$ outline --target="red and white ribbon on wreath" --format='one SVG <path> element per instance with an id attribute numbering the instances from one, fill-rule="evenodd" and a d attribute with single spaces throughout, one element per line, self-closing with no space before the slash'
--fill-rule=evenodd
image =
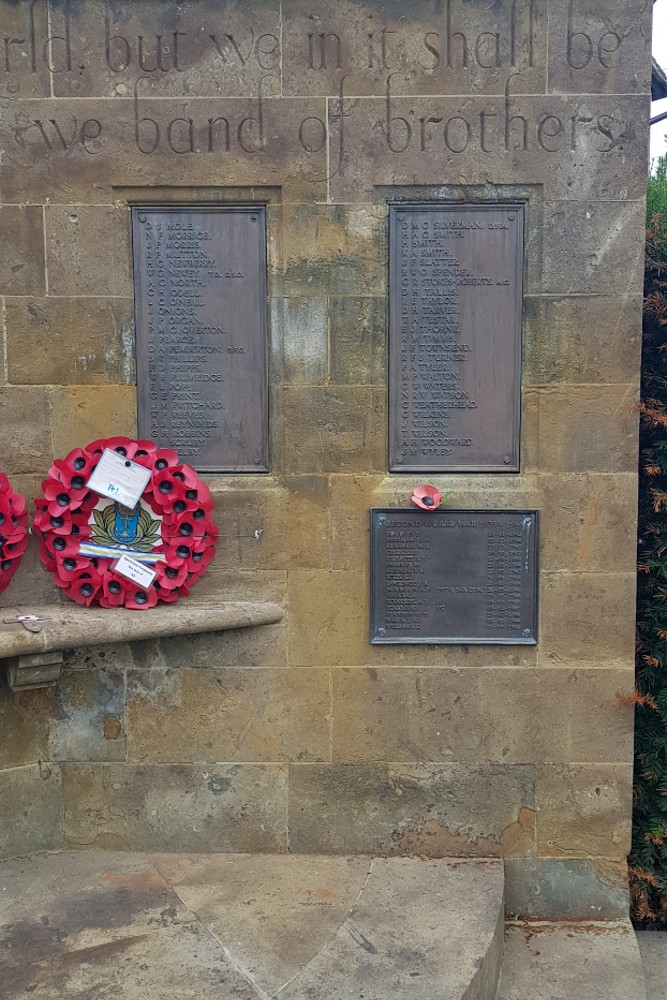
<path id="1" fill-rule="evenodd" d="M 28 516 L 25 499 L 20 493 L 14 491 L 6 474 L 0 472 L 0 593 L 6 589 L 18 567 L 28 544 Z"/>
<path id="2" fill-rule="evenodd" d="M 152 441 L 116 437 L 96 441 L 83 448 L 74 449 L 63 459 L 56 460 L 43 483 L 43 496 L 35 502 L 34 532 L 40 537 L 40 558 L 59 587 L 78 604 L 146 610 L 160 603 L 169 603 L 189 594 L 190 587 L 199 579 L 214 556 L 218 530 L 209 516 L 213 508 L 209 490 L 192 467 L 179 461 L 176 451 L 158 448 Z M 150 480 L 133 509 L 88 489 L 87 483 L 105 450 L 109 448 L 127 459 L 150 470 Z M 147 586 L 140 585 L 113 569 L 117 559 L 125 554 L 155 570 L 155 579 Z"/>

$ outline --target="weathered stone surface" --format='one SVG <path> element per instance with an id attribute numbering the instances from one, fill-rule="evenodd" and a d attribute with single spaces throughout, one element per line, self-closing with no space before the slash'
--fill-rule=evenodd
<path id="1" fill-rule="evenodd" d="M 635 295 L 640 293 L 643 285 L 643 248 L 645 240 L 645 212 L 643 200 L 615 202 L 592 201 L 546 203 L 544 207 L 543 242 L 543 271 L 542 289 L 544 293 L 566 294 L 579 293 L 586 294 Z M 532 253 L 533 243 L 531 239 L 527 246 L 528 253 Z"/>
<path id="2" fill-rule="evenodd" d="M 193 634 L 223 629 L 228 625 L 234 628 L 242 628 L 281 621 L 282 609 L 276 605 L 266 603 L 234 602 L 201 602 L 185 599 L 176 604 L 159 605 L 140 615 L 126 608 L 116 608 L 113 615 L 108 615 L 108 609 L 93 606 L 83 607 L 71 602 L 58 607 L 40 607 L 8 608 L 7 617 L 19 614 L 34 614 L 44 620 L 40 632 L 19 631 L 14 623 L 3 624 L 0 628 L 0 656 L 7 656 L 100 645 L 104 641 L 113 643 L 159 637 L 167 639 L 171 635 Z"/>
<path id="3" fill-rule="evenodd" d="M 285 432 L 285 471 L 292 474 L 296 473 L 349 472 L 376 471 L 384 467 L 386 442 L 385 392 L 371 388 L 353 388 L 346 386 L 333 388 L 305 387 L 286 387 L 284 396 Z"/>
<path id="4" fill-rule="evenodd" d="M 7 297 L 5 301 L 8 377 L 10 382 L 16 384 L 122 384 L 134 381 L 132 300 L 128 299 L 62 298 L 21 298 Z"/>
<path id="5" fill-rule="evenodd" d="M 386 378 L 386 298 L 350 297 L 332 297 L 329 301 L 329 322 L 331 379 L 334 384 L 345 385 L 384 385 Z"/>
<path id="6" fill-rule="evenodd" d="M 475 762 L 481 759 L 506 764 L 512 763 L 628 760 L 632 741 L 632 710 L 619 708 L 617 692 L 627 683 L 629 674 L 623 670 L 505 669 L 476 669 L 474 662 L 468 670 L 434 669 L 333 669 L 332 754 L 334 761 L 410 761 Z"/>
<path id="7" fill-rule="evenodd" d="M 539 654 L 540 662 L 565 665 L 589 661 L 603 668 L 612 664 L 624 666 L 630 671 L 634 664 L 635 630 L 634 605 L 636 581 L 636 574 L 543 573 L 540 587 L 541 625 Z M 623 679 L 622 684 L 624 693 L 632 683 L 631 676 Z"/>
<path id="8" fill-rule="evenodd" d="M 182 668 L 171 670 L 132 670 L 128 676 L 127 719 L 129 760 L 143 762 L 328 760 L 330 751 L 329 714 L 329 678 L 327 670 L 225 669 L 207 670 Z"/>
<path id="9" fill-rule="evenodd" d="M 543 475 L 539 477 L 539 487 L 533 502 L 540 510 L 541 568 L 545 571 L 560 570 L 567 571 L 611 573 L 633 571 L 636 563 L 636 540 L 633 532 L 627 530 L 627 524 L 633 524 L 636 516 L 637 493 L 634 473 L 593 473 L 577 475 Z M 562 613 L 562 606 L 554 606 L 554 613 Z"/>
<path id="10" fill-rule="evenodd" d="M 634 411 L 635 386 L 588 386 L 546 387 L 525 391 L 523 399 L 522 464 L 527 471 L 574 472 L 597 471 L 634 472 L 637 461 L 637 415 Z"/>
<path id="11" fill-rule="evenodd" d="M 283 306 L 283 377 L 286 384 L 309 385 L 323 384 L 327 381 L 329 372 L 327 301 L 322 298 L 286 298 L 282 300 Z"/>
<path id="12" fill-rule="evenodd" d="M 95 0 L 70 0 L 67 10 L 71 36 L 72 62 L 84 61 L 80 72 L 60 73 L 53 79 L 55 96 L 90 96 L 131 97 L 137 78 L 142 77 L 145 96 L 241 96 L 258 91 L 262 82 L 272 85 L 268 93 L 280 93 L 281 36 L 280 6 L 277 0 L 263 0 L 252 7 L 221 6 L 214 0 L 207 0 L 192 7 L 168 4 L 146 9 L 114 6 Z M 65 10 L 56 8 L 53 14 L 53 31 L 65 33 Z"/>
<path id="13" fill-rule="evenodd" d="M 205 575 L 197 584 L 197 600 L 211 598 L 217 601 L 268 602 L 282 603 L 286 601 L 287 589 L 287 575 L 285 570 L 254 570 L 230 569 L 224 564 L 224 548 L 220 556 L 210 564 Z"/>
<path id="14" fill-rule="evenodd" d="M 4 669 L 0 677 L 0 732 L 2 736 L 0 743 L 0 768 L 12 767 L 32 763 L 47 757 L 48 714 L 53 702 L 53 692 L 49 689 L 32 690 L 20 692 L 11 692 L 8 688 Z"/>
<path id="15" fill-rule="evenodd" d="M 533 922 L 506 926 L 503 968 L 497 1000 L 525 1000 L 529 996 L 543 1000 L 560 1000 L 564 998 L 586 997 L 590 1000 L 647 1000 L 642 967 L 633 929 L 626 916 L 613 923 L 576 925 L 572 923 L 537 924 Z M 649 993 L 650 1000 L 662 1000 L 662 993 Z M 664 983 L 664 966 L 661 964 L 659 984 Z M 665 935 L 647 935 L 660 939 Z"/>
<path id="16" fill-rule="evenodd" d="M 369 874 L 371 863 L 368 858 L 348 857 L 300 857 L 261 855 L 152 855 L 150 860 L 176 890 L 183 901 L 228 949 L 234 962 L 265 995 L 273 996 L 327 946 L 357 901 Z"/>
<path id="17" fill-rule="evenodd" d="M 373 202 L 375 186 L 442 185 L 443 181 L 460 185 L 543 185 L 546 198 L 571 200 L 575 219 L 580 202 L 642 198 L 641 173 L 646 160 L 647 104 L 644 97 L 524 96 L 520 81 L 511 76 L 495 96 L 403 97 L 400 74 L 390 75 L 390 97 L 356 100 L 344 97 L 342 119 L 340 100 L 329 101 L 330 191 L 337 202 Z M 601 227 L 579 216 L 583 244 L 579 263 L 585 263 L 588 282 L 597 263 L 582 256 L 595 248 L 588 243 L 587 232 L 601 237 L 597 250 L 606 243 Z M 632 207 L 603 205 L 596 209 L 631 218 Z M 568 275 L 576 276 L 563 253 L 558 259 Z M 568 289 L 561 285 L 556 291 L 591 291 L 590 287 Z"/>
<path id="18" fill-rule="evenodd" d="M 284 289 L 287 296 L 344 295 L 348 296 L 384 294 L 386 283 L 386 205 L 289 205 L 285 204 L 283 214 L 285 249 L 285 266 Z"/>
<path id="19" fill-rule="evenodd" d="M 49 430 L 51 423 L 51 401 L 48 389 L 40 387 L 25 387 L 0 386 L 0 427 L 12 429 L 10 433 L 3 433 L 0 437 L 0 468 L 9 475 L 16 473 L 29 473 L 40 467 L 45 472 L 52 460 L 51 445 Z"/>
<path id="20" fill-rule="evenodd" d="M 641 346 L 641 296 L 551 296 L 529 295 L 524 298 L 524 385 L 531 386 L 559 383 L 609 383 L 614 384 L 627 383 L 629 373 L 638 378 Z"/>
<path id="21" fill-rule="evenodd" d="M 640 0 L 606 0 L 602 6 L 593 0 L 575 3 L 570 0 L 551 0 L 549 14 L 553 28 L 550 32 L 548 90 L 556 92 L 627 94 L 636 93 L 650 94 L 650 70 L 651 7 Z"/>
<path id="22" fill-rule="evenodd" d="M 292 1000 L 325 995 L 347 1000 L 372 986 L 377 995 L 409 995 L 424 1000 L 446 984 L 448 1000 L 493 1000 L 498 979 L 503 945 L 503 873 L 500 861 L 378 859 L 235 855 L 142 855 L 115 852 L 75 851 L 26 858 L 2 864 L 0 959 L 5 1000 L 17 1000 L 34 992 L 48 1000 L 110 993 L 122 997 L 173 998 L 232 996 L 241 1000 L 261 1000 L 288 990 Z"/>
<path id="23" fill-rule="evenodd" d="M 48 1000 L 58 1000 L 66 995 L 82 997 L 107 995 L 185 1000 L 193 996 L 193 987 L 204 996 L 229 995 L 241 1000 L 256 1000 L 257 994 L 220 945 L 144 856 L 95 851 L 36 856 L 19 862 L 5 862 L 2 867 L 2 886 L 7 890 L 0 901 L 0 960 L 3 970 L 3 989 L 5 1000 L 17 1000 L 33 993 Z"/>
<path id="24" fill-rule="evenodd" d="M 29 206 L 3 205 L 0 209 L 0 238 L 3 248 L 2 258 L 0 262 L 0 286 L 4 294 L 13 295 L 42 295 L 45 291 L 44 256 L 44 234 L 43 211 L 40 206 Z"/>
<path id="25" fill-rule="evenodd" d="M 0 96 L 13 100 L 19 97 L 41 97 L 50 95 L 50 67 L 57 68 L 58 64 L 51 61 L 50 57 L 56 54 L 43 45 L 49 34 L 47 3 L 8 3 L 3 5 L 2 18 L 2 36 L 3 48 L 2 71 L 0 75 Z M 61 44 L 54 42 L 54 49 Z M 37 38 L 42 43 L 37 45 Z"/>
<path id="26" fill-rule="evenodd" d="M 457 764 L 373 764 L 291 765 L 289 779 L 289 850 L 297 852 L 399 854 L 438 857 L 532 856 L 535 844 L 534 769 L 527 765 L 489 765 L 482 767 Z"/>
<path id="27" fill-rule="evenodd" d="M 84 446 L 95 440 L 117 434 L 132 437 L 137 436 L 136 411 L 136 390 L 134 386 L 94 386 L 56 386 L 51 393 L 51 419 L 54 456 L 63 458 L 72 448 Z"/>
<path id="28" fill-rule="evenodd" d="M 665 981 L 664 971 L 667 958 L 667 937 L 662 932 L 656 933 L 649 931 L 636 931 L 636 937 L 640 952 L 643 972 L 646 983 L 646 990 L 649 1000 L 665 1000 L 667 985 Z"/>
<path id="29" fill-rule="evenodd" d="M 68 846 L 151 851 L 284 851 L 286 847 L 286 815 L 287 771 L 284 765 L 175 764 L 149 765 L 110 763 L 89 764 L 67 763 L 62 765 L 65 815 L 65 841 Z"/>
<path id="30" fill-rule="evenodd" d="M 627 919 L 629 900 L 627 886 L 627 862 L 618 861 L 553 858 L 506 859 L 505 866 L 506 887 L 505 892 L 505 907 L 507 916 L 544 919 L 595 920 Z"/>
<path id="31" fill-rule="evenodd" d="M 60 761 L 74 760 L 83 761 L 111 761 L 126 760 L 125 713 L 125 671 L 116 666 L 82 670 L 65 670 L 62 674 L 55 693 L 55 705 L 49 723 L 49 759 Z"/>
<path id="32" fill-rule="evenodd" d="M 281 993 L 281 997 L 291 1000 L 325 996 L 337 1000 L 361 996 L 377 986 L 376 996 L 409 995 L 416 1000 L 430 1000 L 445 985 L 450 997 L 462 999 L 466 996 L 489 1000 L 495 995 L 502 953 L 503 922 L 502 907 L 502 876 L 498 862 L 450 861 L 378 858 L 372 861 L 371 872 L 360 899 L 331 942 Z M 443 914 L 461 898 L 470 904 L 458 910 L 456 920 L 450 923 Z M 425 899 L 432 901 L 424 913 Z"/>
<path id="33" fill-rule="evenodd" d="M 227 566 L 238 564 L 244 569 L 285 569 L 289 566 L 313 568 L 329 565 L 329 494 L 328 481 L 325 476 L 307 475 L 302 476 L 287 476 L 259 488 L 255 481 L 248 490 L 238 484 L 230 483 L 227 489 L 214 492 L 213 497 L 216 504 L 215 519 L 223 535 L 219 545 L 222 558 Z M 257 531 L 261 532 L 259 538 L 254 536 Z"/>
<path id="34" fill-rule="evenodd" d="M 37 851 L 56 850 L 63 845 L 63 807 L 60 769 L 55 764 L 38 763 L 0 770 L 0 799 L 3 803 L 0 818 L 0 859 L 21 856 Z"/>
<path id="35" fill-rule="evenodd" d="M 3 169 L 3 198 L 40 203 L 47 188 L 51 204 L 70 206 L 129 202 L 131 189 L 140 189 L 140 201 L 160 202 L 159 187 L 171 187 L 179 190 L 179 201 L 189 203 L 230 198 L 229 188 L 242 189 L 246 200 L 253 201 L 252 188 L 266 189 L 278 187 L 285 202 L 303 203 L 326 200 L 327 185 L 326 136 L 326 104 L 323 98 L 272 99 L 271 74 L 265 74 L 261 100 L 258 91 L 243 98 L 205 98 L 165 99 L 153 98 L 143 76 L 136 81 L 137 99 L 81 99 L 49 101 L 15 101 L 5 108 L 0 136 L 8 152 Z M 210 189 L 197 195 L 196 187 Z"/>
<path id="36" fill-rule="evenodd" d="M 128 297 L 132 295 L 130 252 L 130 216 L 126 207 L 80 205 L 63 207 L 53 205 L 45 209 L 48 280 L 49 294 L 61 296 L 117 296 Z"/>
<path id="37" fill-rule="evenodd" d="M 385 95 L 389 72 L 395 74 L 394 87 L 402 93 L 429 94 L 501 93 L 509 72 L 517 77 L 517 89 L 526 94 L 545 90 L 547 7 L 543 0 L 530 6 L 499 3 L 492 12 L 483 7 L 448 4 L 445 8 L 429 0 L 414 0 L 405 14 L 378 2 L 322 2 L 315 7 L 304 0 L 292 0 L 283 10 L 283 74 L 285 93 L 338 95 L 342 77 L 347 95 Z"/>
<path id="38" fill-rule="evenodd" d="M 198 669 L 230 666 L 279 668 L 288 666 L 288 629 L 283 623 L 274 625 L 265 625 L 260 628 L 236 628 L 223 631 L 184 636 L 174 636 L 163 642 L 157 640 L 132 643 L 134 666 L 151 669 L 158 667 L 162 669 L 186 667 Z"/>
<path id="39" fill-rule="evenodd" d="M 33 536 L 29 539 L 28 548 L 23 556 L 19 570 L 13 577 L 9 585 L 0 596 L 0 607 L 23 605 L 37 601 L 41 604 L 60 604 L 63 599 L 62 591 L 54 584 L 50 575 L 46 573 L 38 555 L 39 543 L 37 537 Z M 29 506 L 31 498 L 39 496 L 41 492 L 41 480 L 32 488 L 27 489 L 22 484 L 23 477 L 12 477 L 12 485 L 25 496 Z M 46 462 L 51 460 L 46 456 Z"/>
<path id="40" fill-rule="evenodd" d="M 361 665 L 365 664 L 396 666 L 444 666 L 462 668 L 497 666 L 529 666 L 537 664 L 537 646 L 432 646 L 414 645 L 370 646 L 368 607 L 369 582 L 362 566 L 367 557 L 367 539 L 359 551 L 359 568 L 355 571 L 291 571 L 289 575 L 289 597 L 290 663 L 295 666 Z"/>
<path id="41" fill-rule="evenodd" d="M 632 812 L 632 767 L 629 763 L 612 765 L 598 764 L 538 765 L 536 779 L 537 821 L 537 854 L 547 856 L 591 856 L 623 860 L 630 852 Z"/>

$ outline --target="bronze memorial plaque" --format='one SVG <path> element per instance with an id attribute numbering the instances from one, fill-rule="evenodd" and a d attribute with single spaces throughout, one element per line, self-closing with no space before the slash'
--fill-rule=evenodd
<path id="1" fill-rule="evenodd" d="M 248 471 L 261 472 L 268 469 L 268 426 L 266 256 L 265 212 L 262 206 L 238 207 L 181 206 L 132 208 L 139 435 L 177 450 L 181 459 L 202 472 Z"/>
<path id="2" fill-rule="evenodd" d="M 389 467 L 391 471 L 519 471 L 520 384 L 523 244 L 523 207 L 498 205 L 403 204 L 390 206 L 389 393 Z"/>
<path id="3" fill-rule="evenodd" d="M 468 643 L 535 644 L 537 640 L 537 545 L 538 513 L 533 510 L 441 510 L 430 512 L 413 509 L 372 509 L 371 514 L 371 643 Z"/>

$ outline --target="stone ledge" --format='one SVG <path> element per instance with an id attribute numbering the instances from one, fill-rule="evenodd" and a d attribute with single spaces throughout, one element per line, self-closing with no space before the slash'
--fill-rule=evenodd
<path id="1" fill-rule="evenodd" d="M 217 604 L 182 601 L 175 604 L 155 607 L 147 611 L 116 609 L 87 608 L 76 605 L 17 606 L 0 608 L 0 658 L 23 657 L 103 644 L 260 626 L 280 622 L 285 614 L 279 604 L 260 602 L 221 602 Z M 33 616 L 32 620 L 20 621 L 19 616 Z"/>

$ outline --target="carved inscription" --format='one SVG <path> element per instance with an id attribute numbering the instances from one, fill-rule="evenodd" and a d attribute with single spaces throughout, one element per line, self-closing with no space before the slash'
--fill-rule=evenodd
<path id="1" fill-rule="evenodd" d="M 371 611 L 371 643 L 499 643 L 531 644 L 536 642 L 537 604 L 537 511 L 445 510 L 435 513 L 414 510 L 388 509 L 371 511 L 372 576 Z"/>
<path id="2" fill-rule="evenodd" d="M 262 208 L 174 208 L 135 208 L 133 216 L 139 427 L 140 435 L 177 450 L 181 459 L 203 472 L 267 470 L 267 406 L 265 256 L 264 212 Z"/>
<path id="3" fill-rule="evenodd" d="M 390 386 L 390 470 L 397 471 L 474 469 L 511 471 L 518 469 L 522 241 L 523 223 L 522 208 L 514 206 L 487 206 L 403 205 L 390 208 L 390 329 L 389 352 Z"/>

